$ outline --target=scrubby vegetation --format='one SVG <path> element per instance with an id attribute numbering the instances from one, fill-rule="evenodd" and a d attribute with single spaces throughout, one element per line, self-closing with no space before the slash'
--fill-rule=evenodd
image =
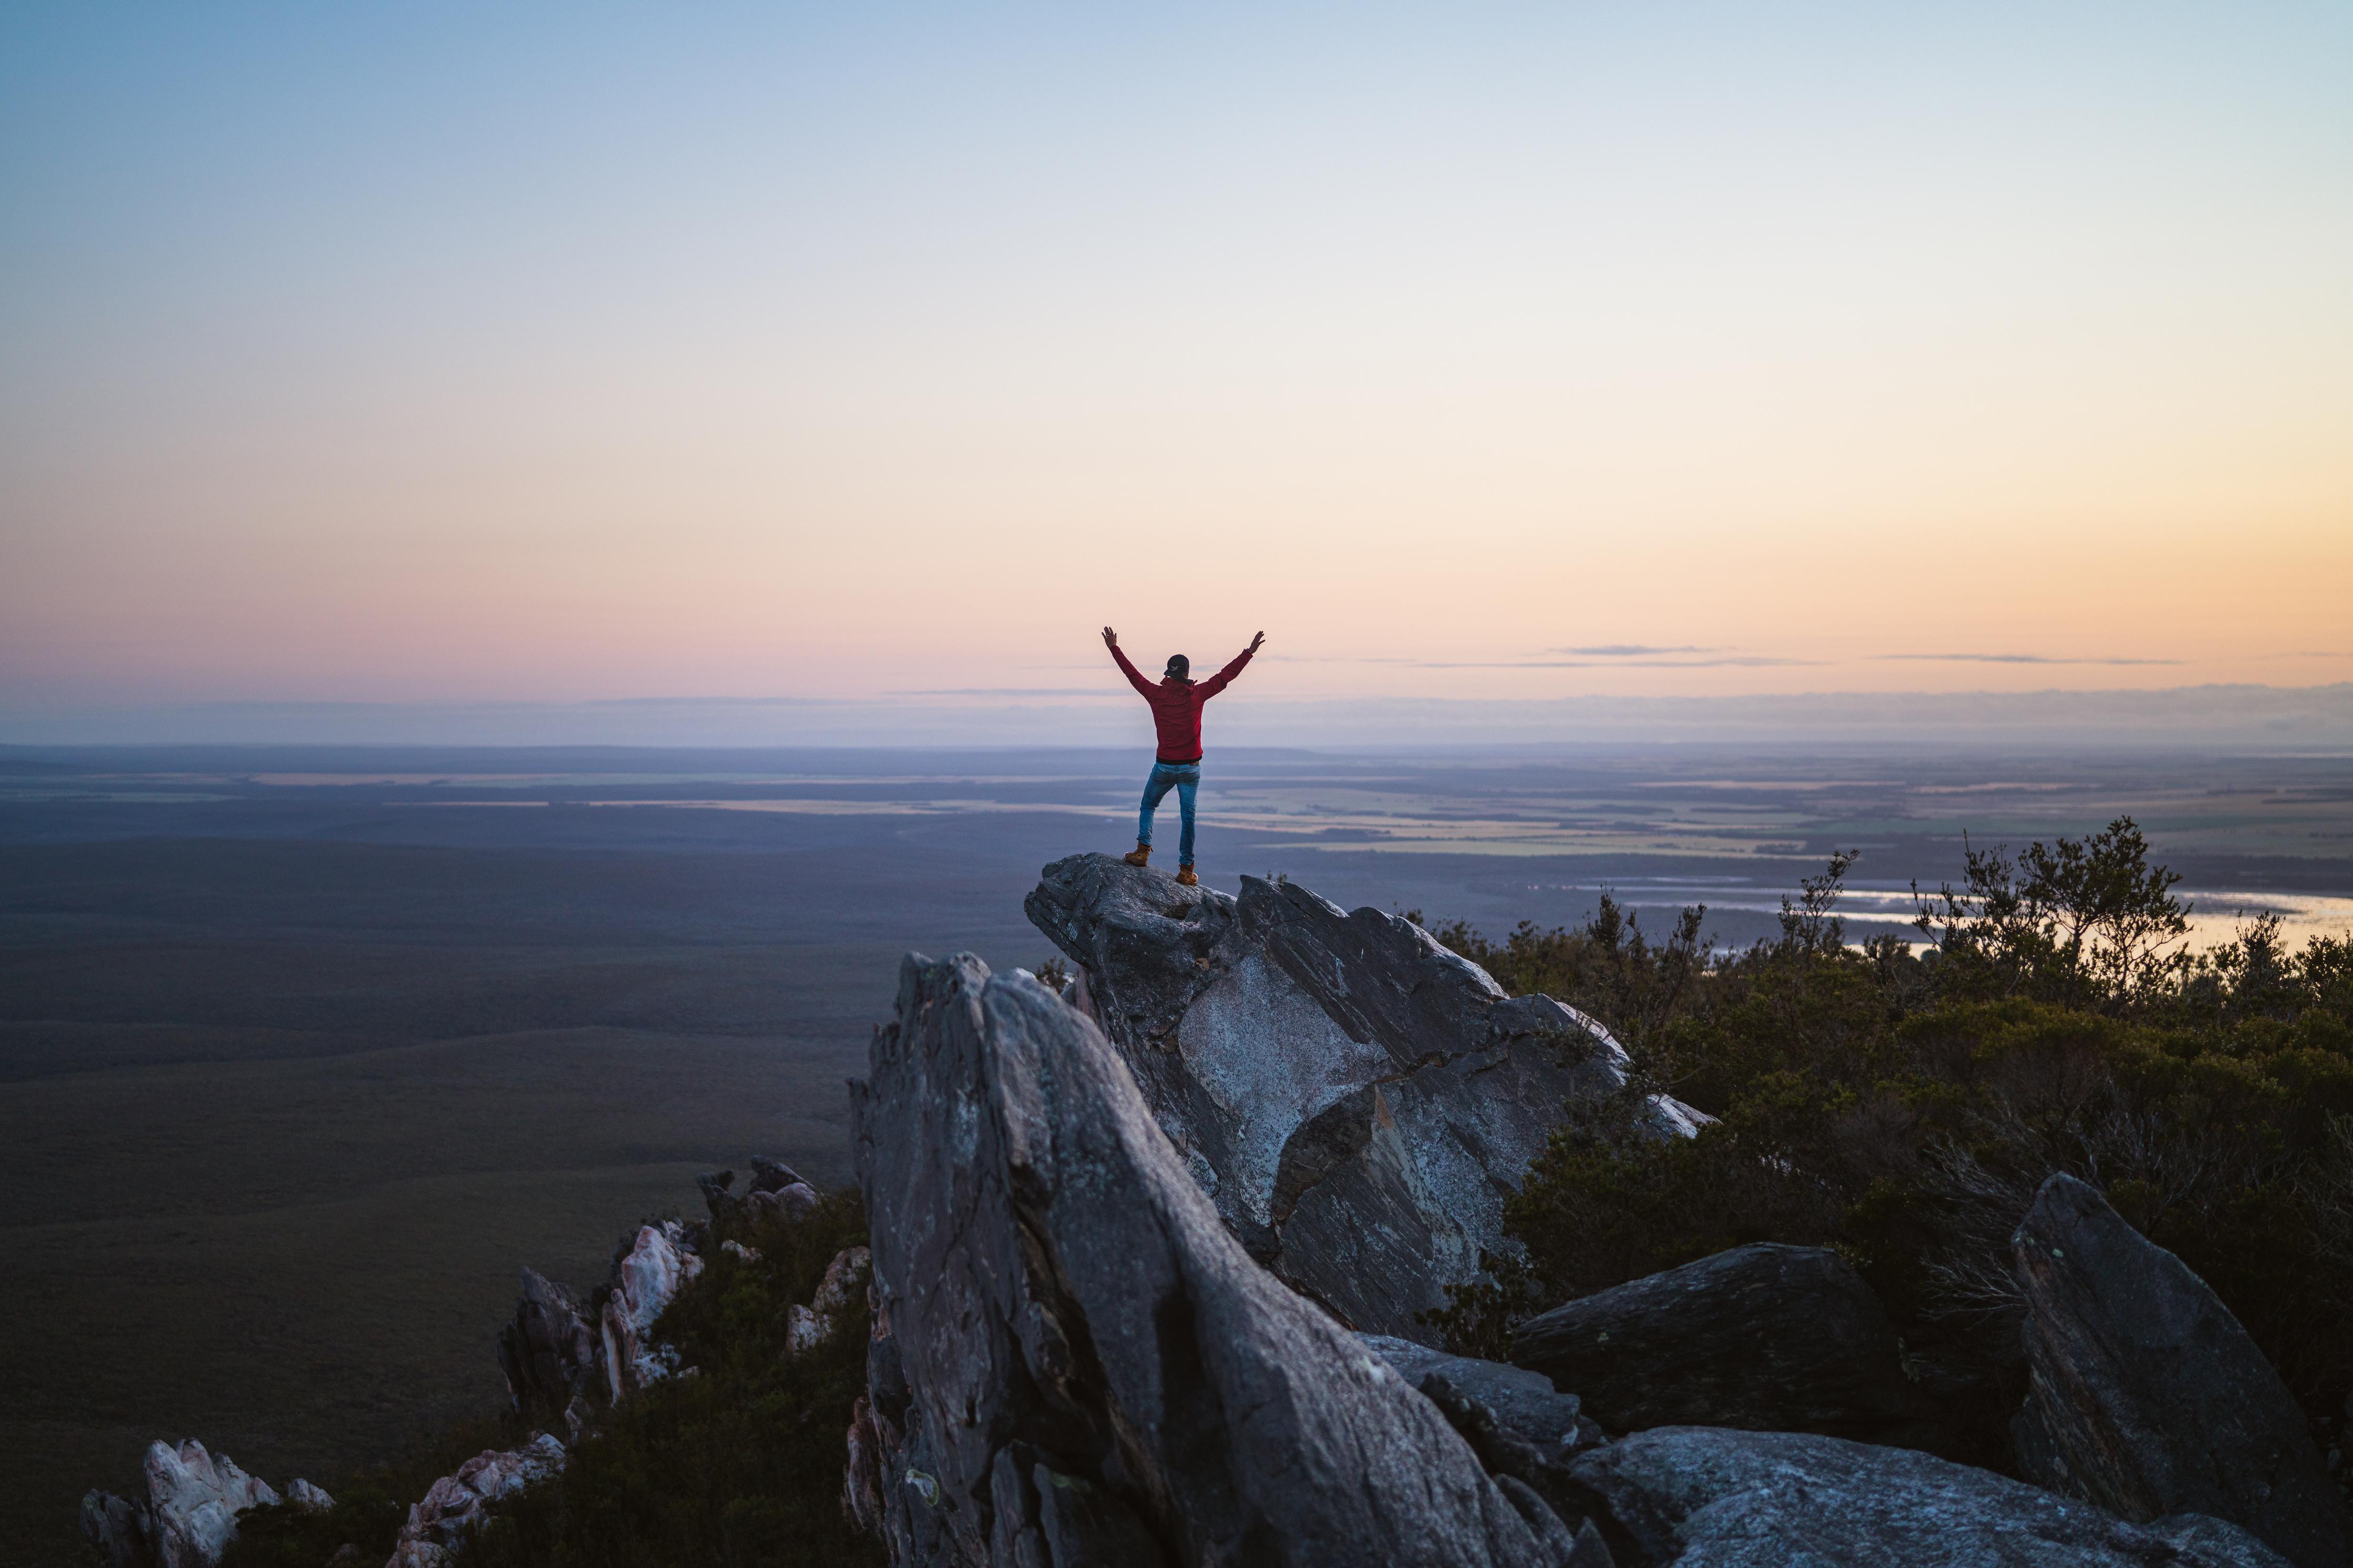
<path id="1" fill-rule="evenodd" d="M 789 1308 L 810 1300 L 828 1263 L 842 1248 L 864 1243 L 865 1216 L 855 1192 L 839 1192 L 805 1217 L 745 1223 L 710 1236 L 702 1274 L 682 1288 L 655 1329 L 691 1373 L 658 1383 L 599 1415 L 596 1434 L 575 1447 L 563 1473 L 505 1501 L 459 1554 L 468 1568 L 649 1568 L 679 1563 L 818 1568 L 882 1561 L 874 1542 L 853 1534 L 840 1509 L 844 1435 L 863 1381 L 866 1332 L 862 1312 L 846 1314 L 832 1336 L 810 1351 L 788 1352 Z M 359 1548 L 354 1562 L 379 1563 L 389 1553 L 406 1510 L 438 1477 L 484 1447 L 514 1446 L 530 1435 L 519 1417 L 470 1426 L 399 1467 L 342 1479 L 332 1514 L 311 1516 L 286 1508 L 248 1511 L 222 1568 L 320 1568 L 347 1542 Z M 722 1241 L 736 1240 L 758 1254 L 752 1259 L 721 1248 Z"/>
<path id="2" fill-rule="evenodd" d="M 347 1543 L 354 1551 L 342 1561 L 375 1566 L 389 1556 L 409 1508 L 439 1478 L 483 1449 L 508 1447 L 528 1436 L 509 1417 L 490 1414 L 454 1425 L 412 1450 L 385 1463 L 332 1477 L 327 1483 L 336 1505 L 330 1512 L 315 1515 L 289 1505 L 248 1510 L 237 1516 L 238 1533 L 223 1556 L 221 1568 L 321 1568 Z M 86 1559 L 93 1565 L 99 1561 L 94 1552 Z"/>
<path id="3" fill-rule="evenodd" d="M 2218 1289 L 2325 1430 L 2353 1392 L 2353 940 L 2318 940 L 2287 952 L 2274 919 L 2253 920 L 2220 949 L 2188 952 L 2184 907 L 2129 817 L 2086 839 L 1968 853 L 1964 883 L 1919 897 L 1920 952 L 1892 938 L 1850 947 L 1835 908 L 1853 855 L 1840 854 L 1784 908 L 1779 938 L 1726 954 L 1709 951 L 1700 909 L 1654 942 L 1609 898 L 1585 929 L 1542 931 L 1525 923 L 1497 942 L 1457 923 L 1434 933 L 1519 994 L 1540 989 L 1603 1020 L 1627 1043 L 1638 1070 L 1621 1101 L 1583 1110 L 1554 1138 L 1507 1212 L 1525 1259 L 1493 1259 L 1493 1281 L 1458 1293 L 1440 1321 L 1459 1348 L 1495 1354 L 1525 1313 L 1742 1243 L 1765 1240 L 1837 1247 L 1879 1289 L 1930 1375 L 1982 1402 L 1991 1458 L 1994 1415 L 2015 1405 L 2021 1368 L 2008 1237 L 2041 1181 L 2062 1169 L 2093 1182 L 2147 1236 L 2173 1250 Z M 1643 1094 L 1664 1090 L 1718 1119 L 1693 1141 L 1646 1137 L 1635 1114 Z"/>

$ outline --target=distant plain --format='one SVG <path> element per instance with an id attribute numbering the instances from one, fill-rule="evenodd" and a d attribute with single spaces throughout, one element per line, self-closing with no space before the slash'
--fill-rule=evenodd
<path id="1" fill-rule="evenodd" d="M 975 950 L 994 965 L 1035 965 L 1051 951 L 1018 907 L 1044 861 L 1131 842 L 1136 759 L 1115 752 L 703 752 L 0 748 L 0 1177 L 14 1275 L 0 1345 L 0 1447 L 15 1457 L 0 1496 L 0 1559 L 69 1562 L 75 1502 L 90 1484 L 130 1488 L 145 1441 L 196 1436 L 275 1481 L 332 1473 L 502 1396 L 490 1346 L 523 1262 L 585 1287 L 640 1216 L 694 1208 L 693 1173 L 772 1152 L 828 1183 L 849 1179 L 841 1079 L 858 1071 L 904 951 Z M 2083 832 L 2129 811 L 2200 903 L 2204 940 L 2268 906 L 2299 931 L 2353 928 L 2353 757 L 2099 752 L 2075 756 L 1954 750 L 1843 755 L 1684 746 L 1379 755 L 1238 750 L 1213 755 L 1205 785 L 1201 872 L 1213 886 L 1277 870 L 1337 901 L 1463 919 L 1496 935 L 1519 920 L 1574 924 L 1609 886 L 1658 930 L 1682 903 L 1704 902 L 1721 943 L 1767 934 L 1779 897 L 1837 847 L 1858 848 L 1855 934 L 1898 930 L 1911 884 L 1957 876 L 1963 830 L 1980 845 Z M 1159 859 L 1174 860 L 1175 801 L 1164 809 Z"/>

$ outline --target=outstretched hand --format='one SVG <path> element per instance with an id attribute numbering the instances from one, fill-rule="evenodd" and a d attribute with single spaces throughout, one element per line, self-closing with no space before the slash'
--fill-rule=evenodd
<path id="1" fill-rule="evenodd" d="M 1113 628 L 1107 626 L 1103 628 L 1103 638 L 1107 647 L 1115 649 L 1118 646 L 1116 634 Z"/>
<path id="2" fill-rule="evenodd" d="M 1262 630 L 1255 634 L 1246 651 L 1254 655 L 1264 642 L 1265 635 Z"/>

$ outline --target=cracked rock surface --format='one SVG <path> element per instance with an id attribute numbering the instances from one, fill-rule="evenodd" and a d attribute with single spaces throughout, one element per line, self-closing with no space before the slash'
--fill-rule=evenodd
<path id="1" fill-rule="evenodd" d="M 2336 1568 L 2347 1561 L 2348 1530 L 2344 1506 L 2292 1394 L 2251 1338 L 2214 1292 L 2173 1254 L 2142 1237 L 2089 1184 L 2059 1173 L 2047 1179 L 2012 1240 L 2016 1268 L 2028 1307 L 2024 1332 L 2032 1378 L 2017 1450 L 2028 1479 L 2142 1520 L 2189 1510 L 2245 1525 L 2301 1568 Z"/>
<path id="2" fill-rule="evenodd" d="M 1414 1314 L 1445 1304 L 1444 1287 L 1478 1277 L 1481 1250 L 1506 1251 L 1501 1208 L 1572 1100 L 1593 1100 L 1624 1087 L 1626 1053 L 1599 1023 L 1545 996 L 1509 998 L 1487 973 L 1405 919 L 1367 908 L 1347 913 L 1299 886 L 1244 877 L 1239 899 L 1104 855 L 1079 855 L 1048 865 L 1024 911 L 1085 973 L 1087 1004 L 1131 1070 L 1154 1117 L 1223 1220 L 1255 1258 L 1361 1331 L 1427 1339 Z M 1650 1113 L 1661 1135 L 1688 1135 L 1704 1117 L 1662 1096 Z"/>
<path id="3" fill-rule="evenodd" d="M 1559 1564 L 1563 1532 L 1533 1526 L 1436 1409 L 1374 1352 L 1250 1261 L 1159 1129 L 1120 1057 L 1088 1019 L 1025 973 L 994 976 L 976 958 L 904 963 L 893 1024 L 876 1031 L 868 1079 L 852 1087 L 854 1146 L 873 1235 L 869 1402 L 860 1414 L 870 1474 L 854 1506 L 878 1505 L 893 1563 L 1076 1568 L 1077 1564 Z"/>

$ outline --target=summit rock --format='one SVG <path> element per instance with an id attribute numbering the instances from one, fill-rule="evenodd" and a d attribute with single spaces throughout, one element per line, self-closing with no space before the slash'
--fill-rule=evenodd
<path id="1" fill-rule="evenodd" d="M 1482 1251 L 1506 1252 L 1502 1207 L 1570 1104 L 1618 1094 L 1627 1084 L 1627 1052 L 1599 1023 L 1543 994 L 1513 999 L 1486 973 L 1403 917 L 1366 907 L 1348 913 L 1296 884 L 1244 877 L 1238 898 L 1092 853 L 1051 863 L 1023 906 L 1030 921 L 1084 972 L 1084 1003 L 1133 1073 L 1153 1116 L 1224 1222 L 1257 1260 L 1360 1331 L 1426 1339 L 1415 1314 L 1445 1304 L 1445 1287 L 1480 1277 Z M 1662 1095 L 1648 1101 L 1645 1121 L 1661 1136 L 1690 1135 L 1705 1117 Z"/>

